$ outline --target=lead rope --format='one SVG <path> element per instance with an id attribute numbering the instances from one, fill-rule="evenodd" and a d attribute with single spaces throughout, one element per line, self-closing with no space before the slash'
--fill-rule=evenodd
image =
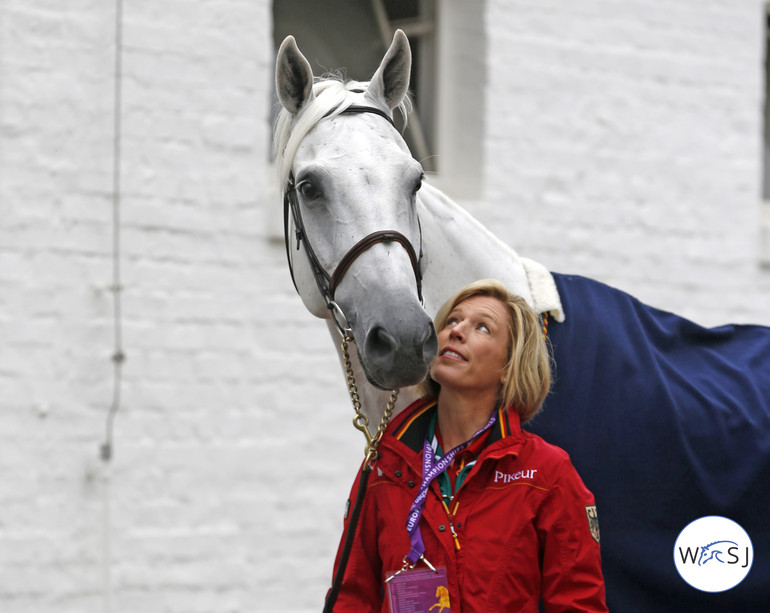
<path id="1" fill-rule="evenodd" d="M 374 435 L 369 432 L 369 418 L 363 413 L 348 348 L 349 343 L 354 338 L 347 332 L 343 337 L 341 345 L 348 388 L 355 412 L 353 423 L 354 427 L 362 432 L 366 436 L 365 459 L 362 468 L 362 473 L 354 505 L 351 514 L 349 524 L 340 558 L 340 562 L 331 587 L 326 599 L 323 613 L 332 613 L 342 582 L 352 546 L 370 473 L 378 456 L 378 447 L 393 413 L 399 390 L 393 390 L 380 423 Z"/>

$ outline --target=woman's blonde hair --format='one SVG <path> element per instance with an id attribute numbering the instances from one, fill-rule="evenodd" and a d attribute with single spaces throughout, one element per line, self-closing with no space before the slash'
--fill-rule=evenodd
<path id="1" fill-rule="evenodd" d="M 445 327 L 448 317 L 457 305 L 474 296 L 488 296 L 497 299 L 507 307 L 510 317 L 508 356 L 504 382 L 501 389 L 499 401 L 505 408 L 512 407 L 519 415 L 522 423 L 529 421 L 537 414 L 549 391 L 551 380 L 551 360 L 539 317 L 523 298 L 509 292 L 502 283 L 493 279 L 485 279 L 473 283 L 461 289 L 443 305 L 437 314 L 434 322 L 437 332 Z M 428 375 L 418 388 L 420 395 L 438 395 L 441 386 Z"/>

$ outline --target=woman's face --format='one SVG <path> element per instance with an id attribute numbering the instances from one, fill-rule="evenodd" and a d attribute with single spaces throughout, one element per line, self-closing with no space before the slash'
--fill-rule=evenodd
<path id="1" fill-rule="evenodd" d="M 496 298 L 488 296 L 473 296 L 458 304 L 450 313 L 445 326 L 438 334 L 439 351 L 431 367 L 431 377 L 444 388 L 460 391 L 482 390 L 488 393 L 490 389 L 499 392 L 507 363 L 510 338 L 510 316 L 507 306 Z"/>

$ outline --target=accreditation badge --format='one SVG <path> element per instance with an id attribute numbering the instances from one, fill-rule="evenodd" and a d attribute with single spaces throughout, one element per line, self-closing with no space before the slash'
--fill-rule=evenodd
<path id="1" fill-rule="evenodd" d="M 386 590 L 390 613 L 450 613 L 450 603 L 446 568 L 438 568 L 434 570 L 423 568 L 403 571 L 397 573 L 386 582 Z"/>

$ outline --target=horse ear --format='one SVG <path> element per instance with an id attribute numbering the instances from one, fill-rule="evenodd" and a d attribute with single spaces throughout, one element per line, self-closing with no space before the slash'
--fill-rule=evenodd
<path id="1" fill-rule="evenodd" d="M 402 101 L 407 92 L 409 86 L 411 66 L 411 52 L 408 39 L 402 30 L 398 29 L 395 33 L 393 40 L 380 65 L 373 76 L 367 89 L 367 96 L 384 103 L 391 110 L 398 106 Z"/>
<path id="2" fill-rule="evenodd" d="M 297 47 L 294 37 L 290 35 L 283 40 L 278 52 L 276 63 L 276 90 L 280 101 L 284 108 L 293 114 L 297 114 L 303 105 L 314 97 L 312 88 L 313 84 L 313 75 L 311 65 Z"/>

